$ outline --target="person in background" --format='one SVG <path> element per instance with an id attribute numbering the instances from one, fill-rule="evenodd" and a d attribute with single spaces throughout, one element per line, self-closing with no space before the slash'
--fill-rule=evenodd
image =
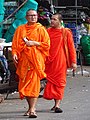
<path id="1" fill-rule="evenodd" d="M 28 114 L 29 118 L 36 118 L 37 116 L 36 111 L 35 113 L 35 108 L 38 96 L 39 96 L 40 88 L 40 80 L 46 77 L 46 75 L 44 71 L 45 69 L 45 64 L 46 56 L 50 55 L 49 54 L 50 43 L 50 39 L 48 34 L 45 28 L 41 24 L 37 22 L 38 18 L 37 11 L 31 9 L 27 11 L 26 14 L 27 23 L 18 27 L 15 32 L 12 43 L 12 53 L 13 57 L 16 67 L 16 72 L 19 77 L 19 84 L 18 91 L 19 89 L 20 98 L 22 99 L 25 97 L 27 101 L 29 107 L 27 111 L 24 115 L 27 116 Z"/>
<path id="2" fill-rule="evenodd" d="M 60 107 L 60 103 L 64 96 L 64 91 L 66 84 L 66 75 L 68 66 L 67 65 L 67 58 L 66 60 L 65 46 L 64 41 L 66 38 L 67 42 L 68 53 L 70 56 L 71 64 L 71 68 L 74 70 L 76 70 L 77 66 L 76 61 L 76 51 L 74 46 L 74 42 L 72 33 L 67 27 L 67 29 L 61 26 L 62 17 L 61 14 L 57 13 L 56 13 L 52 15 L 51 19 L 50 26 L 47 30 L 50 37 L 50 46 L 49 55 L 46 60 L 46 67 L 45 71 L 47 75 L 46 80 L 47 78 L 47 83 L 44 90 L 43 97 L 48 100 L 50 100 L 54 99 L 55 104 L 54 105 L 51 109 L 52 111 L 53 109 L 55 113 L 62 113 L 63 111 Z"/>
<path id="3" fill-rule="evenodd" d="M 5 46 L 1 45 L 0 46 L 0 67 L 1 67 L 0 71 L 0 75 L 2 78 L 1 83 L 5 82 L 3 81 L 7 82 L 9 80 L 10 76 L 10 72 L 8 68 L 8 63 L 6 58 L 4 54 L 3 53 L 3 47 Z"/>

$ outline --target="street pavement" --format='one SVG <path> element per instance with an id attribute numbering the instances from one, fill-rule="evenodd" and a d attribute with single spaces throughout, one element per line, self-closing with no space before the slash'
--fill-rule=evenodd
<path id="1" fill-rule="evenodd" d="M 76 72 L 75 77 L 72 76 L 72 72 L 70 71 L 68 71 L 67 80 L 67 85 L 65 91 L 64 99 L 62 101 L 60 106 L 63 111 L 63 113 L 55 113 L 50 111 L 50 108 L 53 107 L 54 102 L 52 101 L 54 100 L 46 100 L 42 98 L 43 90 L 40 94 L 41 97 L 38 98 L 37 107 L 36 105 L 36 110 L 38 117 L 36 118 L 28 118 L 27 116 L 23 116 L 24 113 L 26 112 L 27 108 L 28 107 L 25 99 L 20 101 L 18 92 L 16 92 L 16 91 L 10 94 L 9 95 L 7 99 L 2 103 L 0 105 L 0 120 L 27 120 L 31 119 L 42 120 L 90 120 L 90 66 L 84 66 L 84 75 L 82 76 L 80 72 L 80 67 L 78 67 L 78 70 Z M 6 96 L 6 94 L 3 94 L 3 96 Z"/>

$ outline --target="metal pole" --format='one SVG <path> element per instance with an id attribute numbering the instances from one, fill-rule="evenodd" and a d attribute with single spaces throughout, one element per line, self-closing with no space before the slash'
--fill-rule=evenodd
<path id="1" fill-rule="evenodd" d="M 76 12 L 76 49 L 77 47 L 77 16 L 78 12 L 77 9 L 78 11 L 77 4 L 77 0 L 75 0 L 75 4 L 76 8 L 75 6 Z"/>

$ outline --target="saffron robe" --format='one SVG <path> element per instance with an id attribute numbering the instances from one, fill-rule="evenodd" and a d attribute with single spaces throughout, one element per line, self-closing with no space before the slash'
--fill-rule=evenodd
<path id="1" fill-rule="evenodd" d="M 47 30 L 49 34 L 50 38 L 50 53 L 48 57 L 47 58 L 46 63 L 46 67 L 45 71 L 47 75 L 47 82 L 44 92 L 43 97 L 46 99 L 53 99 L 62 100 L 64 95 L 64 89 L 66 85 L 66 79 L 67 65 L 65 53 L 64 48 L 64 42 L 63 29 L 65 28 L 59 29 L 51 28 L 47 28 L 49 29 Z M 76 51 L 74 45 L 73 36 L 70 30 L 68 28 L 67 31 L 67 35 L 66 33 L 67 37 L 67 41 L 70 57 L 72 63 L 76 63 Z"/>
<path id="2" fill-rule="evenodd" d="M 14 35 L 12 43 L 12 55 L 16 54 L 18 57 L 18 64 L 16 64 L 16 72 L 19 77 L 19 84 L 18 89 L 20 94 L 20 98 L 23 99 L 24 96 L 34 97 L 38 97 L 39 96 L 40 88 L 40 79 L 45 78 L 46 76 L 45 71 L 44 73 L 45 68 L 45 64 L 46 56 L 48 56 L 49 52 L 50 44 L 50 39 L 48 34 L 45 28 L 39 23 L 35 23 L 34 25 L 30 25 L 30 26 L 27 24 L 22 25 L 17 28 Z M 27 46 L 24 41 L 24 40 L 22 39 L 26 37 L 28 40 L 32 40 L 36 41 L 40 43 L 40 46 Z"/>

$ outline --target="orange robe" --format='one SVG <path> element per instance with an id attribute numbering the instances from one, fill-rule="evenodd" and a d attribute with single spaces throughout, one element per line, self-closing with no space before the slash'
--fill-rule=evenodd
<path id="1" fill-rule="evenodd" d="M 49 29 L 47 30 L 49 34 L 50 38 L 50 53 L 48 57 L 47 56 L 46 65 L 46 69 L 45 71 L 47 75 L 47 82 L 44 92 L 43 97 L 46 99 L 53 99 L 62 100 L 62 99 L 64 95 L 64 89 L 66 85 L 66 78 L 67 66 L 65 53 L 64 48 L 64 43 L 63 38 L 62 29 L 47 28 Z M 76 63 L 76 51 L 74 45 L 73 38 L 72 34 L 70 30 L 67 30 L 67 40 L 70 56 L 71 61 L 74 63 Z"/>
<path id="2" fill-rule="evenodd" d="M 38 97 L 40 90 L 40 79 L 47 77 L 46 76 L 45 71 L 44 73 L 45 68 L 45 64 L 46 56 L 48 56 L 49 52 L 50 44 L 50 39 L 48 34 L 45 28 L 39 23 L 35 23 L 35 24 L 30 26 L 27 24 L 22 25 L 17 28 L 14 35 L 12 43 L 12 55 L 17 54 L 18 58 L 18 64 L 16 66 L 16 73 L 18 74 L 19 78 L 19 85 L 18 89 L 20 94 L 20 98 L 23 99 L 24 96 L 37 97 Z M 23 40 L 24 37 L 26 37 L 30 40 L 32 40 L 36 41 L 40 43 L 40 46 L 34 46 L 30 47 L 26 46 L 25 42 Z"/>

